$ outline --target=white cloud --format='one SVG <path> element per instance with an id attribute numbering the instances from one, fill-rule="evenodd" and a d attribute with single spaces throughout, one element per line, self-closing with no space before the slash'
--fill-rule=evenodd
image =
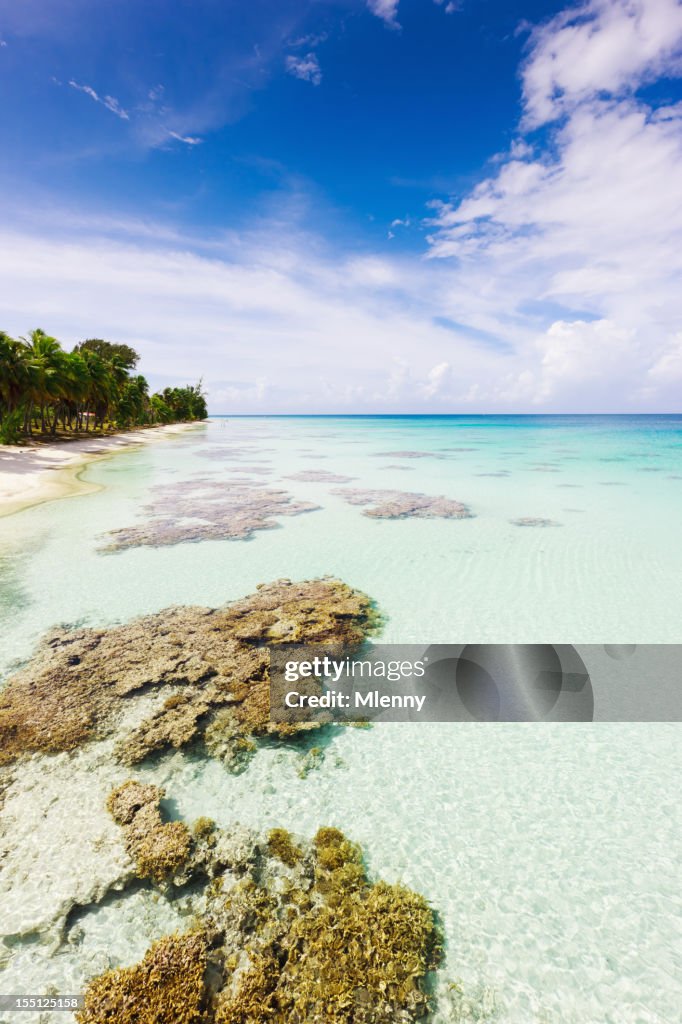
<path id="1" fill-rule="evenodd" d="M 425 383 L 421 386 L 421 393 L 427 398 L 432 398 L 441 393 L 449 380 L 452 370 L 450 365 L 446 360 L 434 366 L 427 374 Z"/>
<path id="2" fill-rule="evenodd" d="M 197 136 L 185 136 L 169 129 L 167 134 L 174 139 L 190 146 L 195 146 L 201 144 L 203 140 Z"/>
<path id="3" fill-rule="evenodd" d="M 398 27 L 397 16 L 397 12 L 399 4 L 399 0 L 367 0 L 367 6 L 372 13 L 383 20 L 389 27 Z"/>
<path id="4" fill-rule="evenodd" d="M 148 225 L 126 237 L 120 225 L 112 225 L 115 235 L 104 234 L 104 220 L 99 231 L 61 229 L 52 238 L 48 221 L 38 228 L 0 226 L 0 322 L 10 333 L 23 334 L 34 325 L 43 325 L 68 345 L 93 334 L 131 343 L 142 353 L 142 370 L 155 386 L 172 379 L 205 378 L 214 411 L 361 411 L 429 408 L 434 394 L 443 409 L 462 399 L 480 374 L 495 377 L 495 358 L 464 333 L 460 338 L 432 322 L 433 296 L 426 302 L 426 294 L 438 272 L 418 261 L 405 263 L 367 256 L 339 258 L 326 252 L 322 243 L 288 224 L 279 229 L 231 237 L 202 254 L 169 233 L 167 242 L 150 238 Z M 457 363 L 457 389 L 441 378 L 438 365 L 454 358 Z"/>
<path id="5" fill-rule="evenodd" d="M 316 86 L 320 84 L 322 80 L 322 74 L 318 59 L 314 53 L 311 52 L 301 57 L 290 55 L 286 58 L 285 66 L 288 73 L 299 79 L 310 82 Z"/>
<path id="6" fill-rule="evenodd" d="M 389 287 L 399 285 L 400 279 L 393 264 L 388 260 L 373 256 L 352 258 L 346 264 L 346 269 L 350 281 L 361 286 L 367 286 L 372 288 L 383 287 Z"/>
<path id="7" fill-rule="evenodd" d="M 122 108 L 118 100 L 114 97 L 108 95 L 100 96 L 91 86 L 79 84 L 73 80 L 69 80 L 69 86 L 87 95 L 95 101 L 103 106 L 122 120 L 129 120 L 129 115 L 127 111 Z"/>
<path id="8" fill-rule="evenodd" d="M 653 109 L 628 91 L 654 74 L 677 74 L 680 68 L 673 45 L 682 6 L 665 0 L 616 0 L 608 5 L 599 0 L 558 16 L 531 37 L 531 50 L 523 73 L 527 108 L 536 122 L 564 116 L 550 128 L 544 147 L 520 137 L 496 163 L 496 171 L 457 202 L 435 205 L 429 253 L 453 267 L 449 296 L 453 318 L 510 340 L 517 357 L 508 377 L 498 379 L 494 390 L 500 402 L 526 402 L 564 408 L 637 407 L 638 403 L 681 404 L 660 367 L 677 366 L 674 341 L 682 321 L 682 175 L 682 104 Z M 576 59 L 578 40 L 584 57 Z"/>
<path id="9" fill-rule="evenodd" d="M 562 12 L 534 32 L 531 38 L 531 53 L 523 71 L 523 83 L 528 125 L 535 126 L 550 121 L 572 109 L 575 105 L 600 93 L 618 95 L 632 91 L 642 83 L 679 69 L 682 52 L 682 6 L 678 0 L 588 0 Z"/>
<path id="10" fill-rule="evenodd" d="M 577 321 L 556 321 L 537 342 L 540 361 L 537 372 L 530 375 L 533 382 L 533 393 L 530 399 L 536 404 L 542 404 L 558 395 L 579 391 L 584 395 L 586 389 L 591 389 L 597 402 L 607 382 L 609 387 L 617 391 L 627 383 L 632 374 L 633 362 L 639 369 L 645 361 L 638 349 L 634 331 L 617 325 L 607 320 L 598 320 L 593 322 Z"/>
<path id="11" fill-rule="evenodd" d="M 672 338 L 668 347 L 662 352 L 657 360 L 648 370 L 649 377 L 656 383 L 661 384 L 669 383 L 678 386 L 682 379 L 682 330 Z"/>
<path id="12" fill-rule="evenodd" d="M 545 131 L 527 138 L 522 132 L 481 183 L 455 201 L 434 206 L 428 259 L 382 252 L 330 250 L 321 237 L 301 229 L 299 200 L 274 206 L 267 226 L 209 240 L 184 236 L 176 225 L 115 221 L 88 212 L 35 213 L 29 225 L 0 224 L 0 326 L 18 335 L 38 323 L 69 342 L 100 333 L 137 346 L 153 383 L 205 375 L 214 411 L 604 411 L 682 411 L 682 175 L 682 104 L 647 105 L 631 91 L 654 74 L 676 74 L 677 58 L 649 18 L 632 23 L 634 8 L 671 17 L 668 0 L 614 1 L 606 14 L 604 4 L 591 3 L 558 18 L 532 35 L 524 75 L 527 109 L 548 122 Z M 586 66 L 570 78 L 566 31 L 588 27 Z M 602 64 L 592 54 L 600 31 L 617 57 Z M 183 142 L 194 138 L 175 125 Z"/>
<path id="13" fill-rule="evenodd" d="M 680 408 L 679 369 L 682 365 L 682 343 L 661 329 L 651 336 L 628 318 L 555 318 L 542 327 L 543 317 L 529 317 L 514 307 L 527 294 L 515 274 L 486 277 L 487 267 L 464 265 L 453 279 L 450 262 L 331 253 L 321 240 L 301 231 L 294 222 L 210 240 L 208 244 L 146 221 L 140 225 L 92 217 L 70 220 L 67 214 L 53 222 L 36 209 L 34 225 L 0 226 L 0 324 L 15 335 L 40 324 L 69 344 L 95 334 L 130 343 L 142 353 L 142 370 L 156 387 L 173 380 L 205 377 L 213 411 L 445 411 L 536 410 L 577 411 Z"/>

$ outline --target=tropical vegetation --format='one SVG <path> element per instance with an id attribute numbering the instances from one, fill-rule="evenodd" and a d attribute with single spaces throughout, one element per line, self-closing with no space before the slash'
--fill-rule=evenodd
<path id="1" fill-rule="evenodd" d="M 207 415 L 206 401 L 201 383 L 179 387 L 168 387 L 158 393 L 150 394 L 146 378 L 135 371 L 140 357 L 130 346 L 97 339 L 87 339 L 68 351 L 55 338 L 36 328 L 25 337 L 17 339 L 0 330 L 0 443 L 17 443 L 29 436 L 51 437 L 125 429 L 140 426 L 205 419 Z"/>

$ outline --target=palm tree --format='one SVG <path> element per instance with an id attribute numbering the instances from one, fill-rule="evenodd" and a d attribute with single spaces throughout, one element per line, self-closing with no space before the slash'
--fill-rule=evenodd
<path id="1" fill-rule="evenodd" d="M 115 374 L 110 364 L 94 351 L 82 350 L 82 357 L 85 361 L 88 369 L 89 381 L 87 396 L 86 431 L 90 429 L 90 410 L 94 411 L 94 428 L 96 429 L 98 420 L 103 427 L 112 399 L 115 394 L 117 386 Z"/>
<path id="2" fill-rule="evenodd" d="M 28 385 L 27 390 L 29 405 L 27 412 L 29 434 L 31 431 L 33 405 L 39 406 L 41 430 L 44 434 L 49 421 L 49 405 L 60 399 L 66 386 L 66 377 L 65 354 L 58 341 L 40 329 L 36 329 L 30 332 L 28 339 L 23 339 L 27 352 Z"/>
<path id="3" fill-rule="evenodd" d="M 84 402 L 87 398 L 90 385 L 89 369 L 86 360 L 77 352 L 67 353 L 65 370 L 66 382 L 65 392 L 61 404 L 64 430 L 67 425 L 67 415 L 69 429 L 73 429 L 74 419 L 76 424 L 76 429 L 80 429 L 82 421 L 82 410 Z M 53 434 L 56 430 L 57 416 L 55 416 L 53 427 Z"/>
<path id="4" fill-rule="evenodd" d="M 4 332 L 0 330 L 0 396 L 10 414 L 20 405 L 25 393 L 28 380 L 28 373 L 24 345 Z"/>
<path id="5" fill-rule="evenodd" d="M 168 388 L 161 394 L 150 395 L 147 379 L 143 375 L 130 376 L 139 356 L 130 346 L 92 339 L 77 346 L 68 354 L 56 339 L 36 328 L 26 337 L 17 340 L 0 331 L 0 437 L 7 438 L 13 443 L 23 434 L 32 434 L 34 423 L 38 423 L 43 433 L 49 432 L 54 436 L 60 421 L 64 430 L 81 431 L 84 419 L 86 432 L 90 430 L 91 422 L 103 429 L 109 423 L 124 426 L 207 418 L 207 410 L 201 381 L 196 385 Z"/>

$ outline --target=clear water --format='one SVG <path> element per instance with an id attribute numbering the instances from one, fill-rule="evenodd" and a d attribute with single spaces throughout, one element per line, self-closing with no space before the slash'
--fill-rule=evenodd
<path id="1" fill-rule="evenodd" d="M 28 657 L 42 632 L 59 623 L 107 624 L 177 603 L 215 605 L 249 593 L 263 580 L 332 574 L 371 594 L 387 617 L 383 638 L 393 642 L 504 642 L 647 643 L 682 641 L 682 417 L 423 417 L 217 419 L 189 434 L 91 465 L 83 475 L 101 491 L 42 506 L 0 521 L 0 672 Z M 442 915 L 449 945 L 443 978 L 461 982 L 463 997 L 441 985 L 442 1020 L 496 1020 L 510 1024 L 666 1024 L 680 1019 L 682 962 L 678 727 L 671 725 L 387 725 L 339 732 L 321 768 L 300 780 L 295 750 L 262 749 L 244 776 L 230 777 L 218 764 L 177 755 L 145 773 L 164 784 L 184 818 L 208 813 L 222 824 L 282 825 L 307 835 L 324 823 L 338 825 L 363 844 L 372 871 L 390 880 L 401 879 L 428 896 Z M 228 479 L 241 464 L 267 470 L 258 478 L 322 506 L 243 541 L 215 541 L 102 555 L 97 549 L 104 531 L 135 523 L 152 486 L 199 476 Z M 175 926 L 137 895 L 86 915 L 77 946 L 54 953 L 43 943 L 17 945 L 0 986 L 49 975 L 66 992 L 98 965 L 134 961 L 152 936 Z M 341 485 L 284 480 L 293 472 L 322 470 L 354 477 L 351 487 L 400 489 L 457 498 L 475 513 L 471 520 L 374 521 L 329 491 Z M 41 844 L 38 796 L 12 803 L 13 818 L 26 817 L 12 857 L 30 856 L 38 874 L 79 855 L 66 836 Z M 70 770 L 74 790 L 119 778 L 107 760 L 93 766 L 86 758 L 39 768 L 56 783 Z M 557 521 L 554 528 L 519 528 L 510 521 L 527 516 Z M 240 460 L 205 458 L 203 452 L 235 447 L 245 450 Z M 428 453 L 423 459 L 380 454 L 401 450 Z M 14 902 L 30 882 L 15 880 Z"/>

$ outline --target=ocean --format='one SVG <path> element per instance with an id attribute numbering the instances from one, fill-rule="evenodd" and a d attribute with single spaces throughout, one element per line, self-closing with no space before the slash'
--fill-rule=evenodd
<path id="1" fill-rule="evenodd" d="M 216 606 L 251 593 L 264 581 L 332 575 L 371 595 L 383 617 L 382 642 L 398 644 L 467 643 L 637 644 L 682 642 L 682 416 L 533 416 L 331 417 L 217 417 L 179 436 L 90 464 L 81 476 L 99 490 L 35 507 L 0 521 L 0 672 L 5 676 L 29 657 L 43 633 L 59 624 L 108 625 L 176 604 Z M 494 1021 L 503 1024 L 673 1024 L 682 1004 L 680 925 L 680 745 L 675 724 L 408 724 L 337 730 L 320 765 L 301 778 L 299 750 L 285 745 L 265 745 L 242 775 L 230 775 L 218 762 L 181 752 L 135 771 L 136 776 L 166 787 L 171 813 L 188 820 L 207 814 L 222 826 L 282 827 L 307 836 L 323 825 L 335 825 L 362 844 L 372 875 L 411 886 L 432 901 L 446 930 L 447 960 L 439 974 L 437 1021 Z M 51 923 L 77 872 L 107 875 L 111 853 L 83 851 L 85 833 L 106 834 L 104 795 L 128 774 L 107 755 L 106 743 L 93 750 L 31 761 L 6 796 L 0 891 L 7 936 L 0 959 L 1 991 L 42 991 L 46 977 L 63 992 L 78 992 L 93 971 L 139 959 L 153 938 L 180 926 L 182 912 L 139 888 L 96 905 L 85 900 L 76 924 L 55 944 Z M 206 497 L 228 482 L 245 492 L 283 491 L 263 523 L 247 499 L 242 539 L 221 539 L 217 524 L 199 541 L 171 543 L 144 507 L 152 501 L 169 522 L 180 515 L 190 536 Z M 380 505 L 383 491 L 447 498 L 466 510 L 454 518 L 385 518 L 364 513 Z M 105 551 L 120 528 L 131 528 L 146 544 Z M 40 926 L 21 936 L 31 913 Z M 315 508 L 297 511 L 287 500 Z"/>

